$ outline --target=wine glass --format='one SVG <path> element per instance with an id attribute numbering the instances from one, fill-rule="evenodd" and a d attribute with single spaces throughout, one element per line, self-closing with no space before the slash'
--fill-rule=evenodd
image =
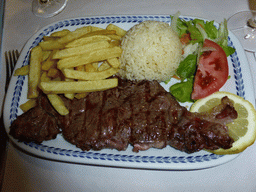
<path id="1" fill-rule="evenodd" d="M 33 0 L 32 3 L 32 11 L 36 16 L 46 18 L 54 16 L 62 11 L 66 6 L 68 0 Z"/>
<path id="2" fill-rule="evenodd" d="M 228 29 L 232 31 L 234 33 L 241 43 L 245 50 L 253 52 L 256 52 L 256 0 L 249 0 L 249 6 L 251 10 L 249 11 L 242 11 L 235 14 L 228 19 L 227 22 Z"/>

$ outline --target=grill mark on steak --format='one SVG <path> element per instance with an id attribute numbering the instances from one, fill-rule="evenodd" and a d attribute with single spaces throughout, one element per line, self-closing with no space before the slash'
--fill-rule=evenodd
<path id="1" fill-rule="evenodd" d="M 163 148 L 169 145 L 179 150 L 190 153 L 205 149 L 231 148 L 234 139 L 229 137 L 227 128 L 225 124 L 237 118 L 237 114 L 228 98 L 223 98 L 221 104 L 213 109 L 210 113 L 191 113 L 184 107 L 180 106 L 171 94 L 165 91 L 163 87 L 156 81 L 128 81 L 119 79 L 119 87 L 103 91 L 89 93 L 85 98 L 70 100 L 62 96 L 64 102 L 69 110 L 69 114 L 65 116 L 60 116 L 52 107 L 49 103 L 46 105 L 41 101 L 48 98 L 44 95 L 39 96 L 38 106 L 18 117 L 12 124 L 10 128 L 10 135 L 19 140 L 26 140 L 38 142 L 56 137 L 61 128 L 63 137 L 71 143 L 84 150 L 100 150 L 106 148 L 121 150 L 125 150 L 130 143 L 133 147 L 133 151 L 137 152 L 151 148 Z M 23 129 L 25 120 L 27 128 Z M 48 124 L 42 124 L 47 119 Z M 38 114 L 31 117 L 30 114 Z"/>
<path id="2" fill-rule="evenodd" d="M 131 143 L 134 147 L 133 151 L 145 150 L 152 147 L 158 148 L 162 148 L 166 146 L 165 122 L 161 118 L 163 113 L 164 116 L 164 111 L 160 108 L 162 101 L 160 97 L 167 92 L 161 87 L 157 86 L 157 82 L 152 82 L 149 81 L 145 82 L 141 82 L 133 95 L 132 94 L 131 102 L 133 106 L 132 108 L 136 110 L 133 111 L 133 123 L 134 123 L 132 131 Z M 139 97 L 136 95 L 140 95 Z"/>

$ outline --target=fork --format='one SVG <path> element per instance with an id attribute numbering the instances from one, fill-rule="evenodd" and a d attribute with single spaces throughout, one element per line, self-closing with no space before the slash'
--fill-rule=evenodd
<path id="1" fill-rule="evenodd" d="M 6 79 L 5 92 L 7 91 L 11 77 L 13 72 L 19 56 L 19 54 L 18 50 L 13 50 L 11 51 L 5 52 L 6 68 Z"/>
<path id="2" fill-rule="evenodd" d="M 0 189 L 1 189 L 3 178 L 5 165 L 6 155 L 6 147 L 8 139 L 7 135 L 5 131 L 3 120 L 3 109 L 2 112 L 0 122 L 0 162 Z M 10 81 L 10 80 L 19 56 L 19 54 L 18 50 L 14 50 L 6 52 L 5 52 L 6 70 L 6 79 L 5 90 L 5 94 L 6 94 Z M 4 101 L 3 102 L 4 104 Z"/>

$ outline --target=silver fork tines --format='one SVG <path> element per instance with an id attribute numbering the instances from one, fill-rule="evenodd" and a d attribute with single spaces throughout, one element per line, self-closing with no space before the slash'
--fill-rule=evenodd
<path id="1" fill-rule="evenodd" d="M 13 72 L 19 56 L 19 54 L 18 50 L 14 50 L 6 52 L 5 52 L 6 68 L 6 80 L 5 91 L 6 93 L 11 77 L 11 76 Z"/>
<path id="2" fill-rule="evenodd" d="M 8 137 L 6 132 L 5 131 L 3 119 L 3 111 L 2 111 L 0 119 L 0 190 L 1 190 L 3 179 L 5 167 L 6 157 L 6 146 L 8 141 Z M 19 56 L 19 52 L 17 50 L 14 50 L 6 52 L 5 51 L 6 69 L 6 76 L 5 93 L 6 93 L 10 80 Z"/>

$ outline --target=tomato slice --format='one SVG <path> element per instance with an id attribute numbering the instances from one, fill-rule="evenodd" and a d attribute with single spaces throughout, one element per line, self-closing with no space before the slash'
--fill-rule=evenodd
<path id="1" fill-rule="evenodd" d="M 195 77 L 192 95 L 191 94 L 191 98 L 195 100 L 206 97 L 207 96 L 219 90 L 226 82 L 227 81 L 229 72 L 228 65 L 227 57 L 223 49 L 216 43 L 210 40 L 206 39 L 204 43 L 203 47 L 211 47 L 215 49 L 214 51 L 207 51 L 202 54 L 199 59 L 199 62 L 197 70 Z"/>

